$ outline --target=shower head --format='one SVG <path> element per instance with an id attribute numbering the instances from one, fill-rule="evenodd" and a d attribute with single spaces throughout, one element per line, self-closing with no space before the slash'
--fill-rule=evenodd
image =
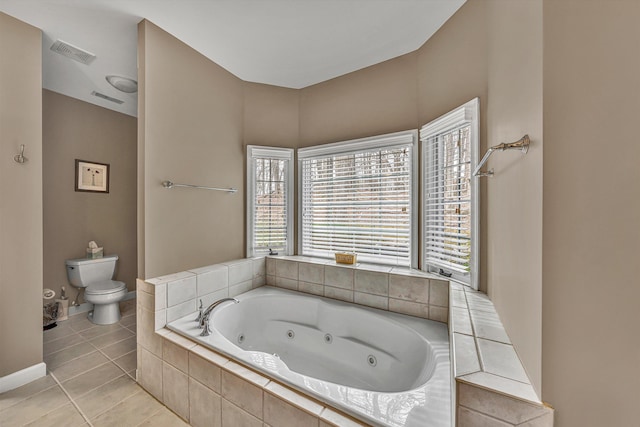
<path id="1" fill-rule="evenodd" d="M 527 154 L 530 143 L 529 135 L 524 135 L 520 140 L 510 143 L 502 143 L 491 148 L 491 150 L 496 150 L 502 151 L 512 149 L 518 149 Z"/>

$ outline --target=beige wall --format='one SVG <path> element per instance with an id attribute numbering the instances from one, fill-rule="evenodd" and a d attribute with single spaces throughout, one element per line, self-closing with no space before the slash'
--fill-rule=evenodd
<path id="1" fill-rule="evenodd" d="M 298 145 L 299 135 L 299 90 L 278 87 L 254 83 L 244 82 L 243 100 L 244 110 L 243 128 L 244 132 L 243 138 L 246 145 L 257 145 L 294 148 Z"/>
<path id="2" fill-rule="evenodd" d="M 640 278 L 640 143 L 638 139 L 638 119 L 640 115 L 640 57 L 637 50 L 640 45 L 640 2 L 633 0 L 610 1 L 544 0 L 544 117 L 543 304 L 543 397 L 556 407 L 557 425 L 561 427 L 637 425 L 640 382 Z"/>
<path id="3" fill-rule="evenodd" d="M 43 90 L 43 160 L 44 260 L 44 287 L 52 289 L 60 296 L 60 286 L 65 285 L 70 300 L 76 296 L 76 289 L 68 284 L 65 266 L 65 259 L 84 258 L 88 241 L 93 240 L 104 247 L 105 255 L 117 254 L 119 258 L 116 279 L 125 282 L 129 290 L 134 291 L 137 272 L 136 229 L 136 183 L 137 151 L 136 136 L 137 122 L 136 118 L 92 105 L 48 90 Z M 75 192 L 75 159 L 110 164 L 110 182 L 109 193 Z"/>
<path id="4" fill-rule="evenodd" d="M 370 136 L 415 128 L 417 121 L 417 98 L 416 53 L 411 53 L 341 77 L 300 90 L 300 132 L 299 147 L 303 147 Z"/>
<path id="5" fill-rule="evenodd" d="M 4 58 L 0 63 L 0 294 L 0 378 L 42 362 L 42 135 L 42 97 L 41 31 L 0 12 L 0 48 Z M 20 144 L 26 144 L 25 156 L 30 160 L 21 166 L 12 159 L 18 152 Z"/>
<path id="6" fill-rule="evenodd" d="M 144 228 L 141 242 L 144 260 L 138 273 L 140 277 L 151 277 L 242 257 L 244 251 L 244 215 L 243 86 L 242 81 L 148 21 L 139 23 L 139 60 L 142 65 L 139 71 L 139 164 L 140 171 L 139 192 L 143 195 L 140 226 Z M 174 182 L 219 187 L 236 187 L 239 191 L 235 194 L 182 188 L 166 189 L 161 186 L 162 180 L 170 180 Z"/>
<path id="7" fill-rule="evenodd" d="M 519 151 L 495 152 L 484 169 L 494 168 L 495 177 L 482 179 L 485 186 L 482 201 L 485 205 L 485 219 L 486 261 L 483 265 L 487 276 L 486 283 L 488 292 L 537 392 L 541 394 L 542 372 L 542 171 L 542 0 L 534 0 L 510 2 L 507 7 L 504 0 L 487 1 L 488 45 L 488 98 L 485 112 L 487 121 L 486 146 L 519 140 L 524 134 L 530 135 L 531 145 L 526 156 Z"/>

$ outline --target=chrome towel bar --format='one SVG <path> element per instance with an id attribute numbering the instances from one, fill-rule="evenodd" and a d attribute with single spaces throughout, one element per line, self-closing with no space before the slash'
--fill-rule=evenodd
<path id="1" fill-rule="evenodd" d="M 234 188 L 222 188 L 203 186 L 187 184 L 181 184 L 172 182 L 168 180 L 162 182 L 162 187 L 170 189 L 174 187 L 182 187 L 202 189 L 218 191 L 222 191 L 230 193 L 236 193 L 238 190 Z"/>
<path id="2" fill-rule="evenodd" d="M 483 157 L 478 165 L 473 172 L 473 176 L 480 176 L 478 177 L 487 176 L 491 176 L 494 174 L 492 169 L 486 172 L 481 172 L 480 170 L 494 151 L 502 151 L 514 149 L 517 149 L 521 151 L 526 154 L 528 150 L 530 144 L 530 140 L 528 134 L 525 134 L 520 140 L 510 143 L 504 143 L 496 145 L 490 148 Z"/>

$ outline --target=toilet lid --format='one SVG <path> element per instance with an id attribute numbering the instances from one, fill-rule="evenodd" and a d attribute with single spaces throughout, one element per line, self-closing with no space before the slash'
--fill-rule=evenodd
<path id="1" fill-rule="evenodd" d="M 126 285 L 122 282 L 118 281 L 109 280 L 107 281 L 100 282 L 89 284 L 85 290 L 85 294 L 101 295 L 119 292 L 126 289 Z"/>

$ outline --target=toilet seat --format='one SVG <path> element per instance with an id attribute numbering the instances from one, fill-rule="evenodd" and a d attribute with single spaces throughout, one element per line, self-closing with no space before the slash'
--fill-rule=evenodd
<path id="1" fill-rule="evenodd" d="M 85 290 L 85 295 L 106 295 L 119 292 L 126 290 L 126 284 L 122 282 L 118 281 L 110 280 L 105 281 L 93 283 L 87 286 Z"/>

